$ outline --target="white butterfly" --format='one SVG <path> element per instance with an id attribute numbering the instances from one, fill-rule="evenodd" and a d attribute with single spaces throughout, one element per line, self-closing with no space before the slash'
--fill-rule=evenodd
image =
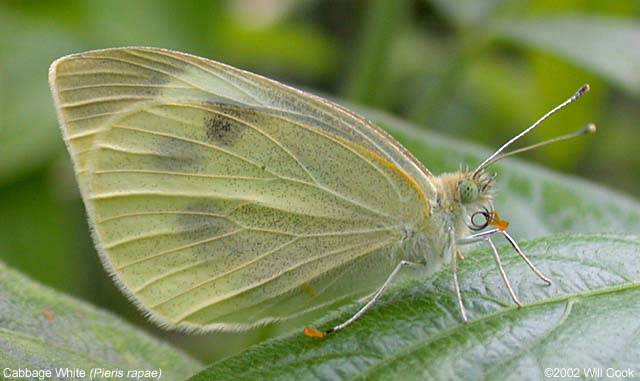
<path id="1" fill-rule="evenodd" d="M 74 166 L 101 260 L 122 291 L 155 322 L 165 327 L 199 331 L 240 330 L 324 309 L 370 294 L 369 301 L 350 320 L 323 332 L 307 328 L 308 336 L 321 336 L 338 331 L 355 321 L 376 302 L 403 265 L 416 264 L 432 272 L 450 264 L 462 318 L 467 320 L 456 275 L 459 246 L 484 240 L 489 243 L 514 303 L 519 303 L 501 266 L 499 255 L 490 237 L 502 233 L 541 280 L 551 283 L 534 267 L 507 232 L 507 224 L 494 211 L 492 199 L 496 181 L 484 169 L 505 156 L 595 130 L 592 124 L 579 132 L 504 154 L 503 149 L 538 125 L 542 120 L 586 92 L 587 86 L 496 151 L 475 170 L 435 176 L 393 138 L 367 120 L 334 103 L 265 78 L 206 59 L 182 53 L 152 48 L 122 48 L 87 52 L 64 57 L 51 64 L 50 83 L 62 129 Z"/>

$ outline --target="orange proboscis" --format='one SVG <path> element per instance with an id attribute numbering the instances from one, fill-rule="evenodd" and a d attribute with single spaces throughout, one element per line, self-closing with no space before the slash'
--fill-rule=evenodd
<path id="1" fill-rule="evenodd" d="M 305 327 L 304 330 L 304 334 L 309 337 L 319 338 L 321 339 L 326 337 L 326 333 L 322 331 L 316 329 L 312 327 Z"/>
<path id="2" fill-rule="evenodd" d="M 500 219 L 498 213 L 494 211 L 492 215 L 492 218 L 490 224 L 496 226 L 499 230 L 503 231 L 507 229 L 509 225 L 509 222 L 505 220 Z"/>

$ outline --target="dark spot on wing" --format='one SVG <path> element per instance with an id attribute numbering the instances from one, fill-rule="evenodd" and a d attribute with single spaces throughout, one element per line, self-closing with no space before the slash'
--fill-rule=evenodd
<path id="1" fill-rule="evenodd" d="M 219 232 L 221 225 L 220 220 L 214 216 L 210 216 L 202 213 L 207 213 L 211 208 L 205 203 L 195 203 L 187 208 L 184 215 L 178 215 L 178 223 L 180 231 L 184 232 L 185 235 L 190 237 L 193 240 L 198 240 L 217 235 Z"/>
<path id="2" fill-rule="evenodd" d="M 237 140 L 241 137 L 245 127 L 225 116 L 216 114 L 211 114 L 204 118 L 204 127 L 206 131 L 206 137 L 209 142 L 216 143 L 226 146 L 233 146 Z"/>
<path id="3" fill-rule="evenodd" d="M 158 140 L 158 150 L 159 156 L 155 157 L 155 164 L 159 168 L 167 171 L 176 172 L 199 173 L 203 164 L 197 147 L 192 143 L 179 140 L 160 137 Z"/>
<path id="4" fill-rule="evenodd" d="M 233 231 L 238 228 L 226 219 L 214 216 L 226 214 L 213 203 L 209 203 L 205 201 L 195 202 L 187 207 L 184 214 L 178 216 L 177 219 L 179 229 L 184 236 L 185 242 L 192 243 L 206 241 Z M 212 248 L 214 240 L 210 243 L 205 242 L 192 248 L 193 257 L 196 259 L 204 259 L 220 253 L 215 252 Z"/>
<path id="5" fill-rule="evenodd" d="M 163 93 L 163 86 L 168 84 L 172 81 L 167 75 L 156 73 L 158 72 L 151 72 L 149 76 L 149 82 L 151 86 L 145 86 L 145 93 L 150 96 L 155 96 L 159 95 Z"/>

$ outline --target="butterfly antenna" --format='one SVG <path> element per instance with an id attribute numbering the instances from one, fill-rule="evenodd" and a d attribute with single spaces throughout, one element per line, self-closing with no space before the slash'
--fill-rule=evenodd
<path id="1" fill-rule="evenodd" d="M 510 156 L 518 154 L 532 150 L 554 143 L 579 137 L 583 135 L 595 133 L 597 129 L 594 123 L 589 123 L 584 127 L 572 133 L 560 136 L 553 138 L 528 146 L 504 153 L 494 158 L 494 159 L 489 165 Z"/>
<path id="2" fill-rule="evenodd" d="M 505 155 L 500 155 L 504 150 L 534 129 L 545 120 L 558 111 L 576 100 L 586 93 L 590 88 L 589 84 L 585 84 L 574 94 L 569 98 L 548 112 L 536 121 L 536 122 L 508 141 L 499 148 L 479 165 L 473 173 L 474 176 L 485 168 L 497 161 L 516 152 L 521 152 L 539 147 L 557 141 L 564 140 L 585 134 L 595 132 L 595 126 L 591 124 L 590 125 L 575 133 L 557 138 L 521 149 Z"/>

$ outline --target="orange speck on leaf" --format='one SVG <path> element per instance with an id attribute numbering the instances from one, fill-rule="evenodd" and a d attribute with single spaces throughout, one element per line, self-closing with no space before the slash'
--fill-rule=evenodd
<path id="1" fill-rule="evenodd" d="M 322 338 L 321 339 L 326 337 L 326 333 L 323 332 L 312 327 L 305 327 L 304 330 L 304 334 L 309 337 L 320 338 Z"/>
<path id="2" fill-rule="evenodd" d="M 43 315 L 44 315 L 46 320 L 51 321 L 55 320 L 55 316 L 52 310 L 46 307 L 44 308 L 43 309 Z"/>

